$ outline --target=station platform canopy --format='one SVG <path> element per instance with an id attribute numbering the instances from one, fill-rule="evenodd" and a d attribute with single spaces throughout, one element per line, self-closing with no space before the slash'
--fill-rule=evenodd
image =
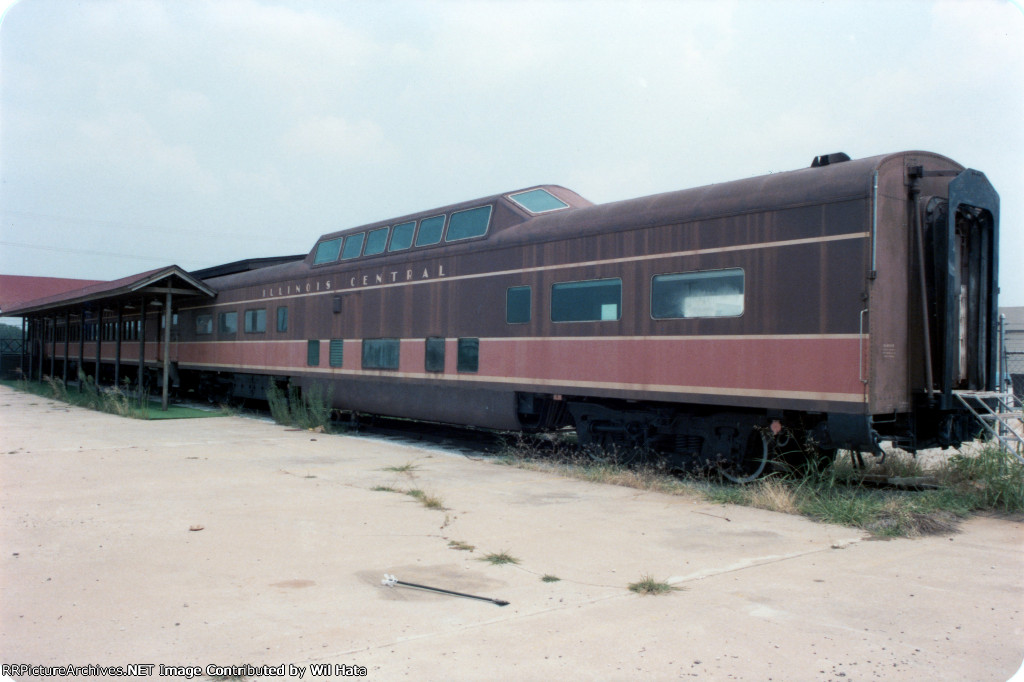
<path id="1" fill-rule="evenodd" d="M 58 315 L 69 312 L 77 313 L 81 311 L 91 312 L 100 309 L 114 309 L 120 304 L 134 304 L 142 300 L 161 300 L 169 294 L 176 298 L 213 297 L 217 292 L 200 279 L 176 265 L 171 265 L 107 282 L 100 282 L 76 289 L 31 300 L 5 305 L 0 311 L 0 317 L 44 317 Z"/>
<path id="2" fill-rule="evenodd" d="M 28 377 L 43 381 L 45 360 L 48 355 L 51 373 L 60 352 L 59 335 L 64 339 L 61 364 L 65 383 L 72 358 L 69 342 L 72 330 L 77 332 L 79 371 L 84 365 L 84 347 L 88 321 L 95 333 L 94 376 L 98 386 L 100 378 L 101 344 L 105 337 L 101 325 L 113 321 L 105 316 L 108 311 L 115 314 L 117 322 L 111 326 L 116 346 L 116 357 L 114 363 L 114 384 L 118 386 L 121 368 L 122 315 L 126 312 L 139 318 L 138 386 L 141 394 L 146 364 L 146 317 L 158 311 L 162 315 L 172 315 L 182 301 L 214 298 L 216 290 L 196 276 L 174 264 L 112 281 L 95 283 L 87 286 L 4 306 L 0 311 L 0 316 L 23 318 L 22 367 Z M 162 407 L 167 410 L 170 363 L 170 353 L 162 352 L 158 362 L 162 367 Z M 170 349 L 172 324 L 162 324 L 163 340 L 156 339 L 163 349 Z"/>

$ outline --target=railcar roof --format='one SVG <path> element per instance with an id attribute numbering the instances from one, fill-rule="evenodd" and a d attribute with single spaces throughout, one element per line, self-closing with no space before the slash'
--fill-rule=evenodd
<path id="1" fill-rule="evenodd" d="M 870 197 L 874 172 L 897 163 L 901 169 L 905 159 L 910 158 L 946 168 L 962 170 L 962 166 L 947 158 L 929 152 L 909 151 L 850 160 L 844 153 L 819 156 L 811 167 L 597 205 L 559 185 L 540 185 L 463 202 L 322 235 L 304 260 L 305 265 L 326 265 L 356 258 L 363 252 L 362 238 L 377 230 L 386 241 L 385 228 L 441 217 L 443 223 L 445 217 L 485 206 L 493 206 L 485 237 L 492 245 L 563 238 L 567 235 L 597 233 L 611 229 L 626 229 L 692 221 L 803 205 Z M 522 199 L 533 193 L 557 202 L 529 207 Z M 354 256 L 348 256 L 341 249 L 350 236 L 360 240 Z M 318 249 L 329 241 L 332 249 L 323 255 Z M 426 248 L 444 245 L 438 241 L 430 243 Z M 382 246 L 373 255 L 384 255 Z M 421 248 L 417 231 L 416 249 Z"/>
<path id="2" fill-rule="evenodd" d="M 563 238 L 569 234 L 585 234 L 686 222 L 807 205 L 870 197 L 875 172 L 885 167 L 897 167 L 902 174 L 903 159 L 913 159 L 939 167 L 962 170 L 963 166 L 945 157 L 927 152 L 900 152 L 771 174 L 586 207 L 571 211 L 538 217 L 496 236 L 493 241 L 508 243 Z"/>
<path id="3" fill-rule="evenodd" d="M 487 235 L 488 238 L 504 230 L 539 216 L 592 206 L 593 203 L 567 188 L 556 185 L 537 185 L 517 190 L 448 205 L 325 234 L 319 238 L 306 258 L 307 265 L 322 265 L 351 258 L 342 251 L 342 243 L 350 237 L 362 239 L 365 234 L 367 242 L 366 255 L 383 254 L 384 244 L 379 245 L 380 251 L 369 252 L 370 234 L 375 232 L 384 236 L 385 241 L 392 238 L 386 229 L 398 226 L 412 226 L 416 231 L 415 249 L 436 247 L 448 242 Z M 479 232 L 471 232 L 468 237 L 453 237 L 451 225 L 459 215 L 465 216 L 490 206 Z M 435 241 L 421 243 L 420 236 L 425 224 L 440 220 L 440 226 L 434 223 L 438 236 Z M 321 246 L 326 243 L 335 247 L 330 258 L 322 257 Z M 411 243 L 398 250 L 388 240 L 387 253 L 410 248 Z M 441 229 L 448 227 L 442 243 Z M 363 249 L 361 240 L 357 249 Z"/>

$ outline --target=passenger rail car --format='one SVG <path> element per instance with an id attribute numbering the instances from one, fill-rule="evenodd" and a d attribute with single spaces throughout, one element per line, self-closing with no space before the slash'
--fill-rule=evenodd
<path id="1" fill-rule="evenodd" d="M 971 436 L 972 422 L 955 407 L 954 390 L 995 388 L 998 197 L 983 174 L 934 153 L 907 152 L 854 160 L 841 153 L 818 157 L 809 168 L 596 206 L 560 185 L 527 188 L 323 235 L 304 258 L 252 270 L 197 273 L 218 295 L 180 311 L 175 357 L 182 387 L 262 398 L 269 381 L 330 385 L 338 409 L 498 429 L 543 430 L 574 426 L 582 444 L 647 448 L 681 467 L 727 462 L 738 479 L 759 473 L 770 450 L 775 448 L 875 451 L 884 438 L 908 449 L 955 445 Z"/>

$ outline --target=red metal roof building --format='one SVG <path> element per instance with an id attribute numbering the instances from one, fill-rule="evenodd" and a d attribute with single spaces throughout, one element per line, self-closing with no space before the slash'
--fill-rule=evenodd
<path id="1" fill-rule="evenodd" d="M 0 311 L 16 307 L 16 304 L 43 298 L 82 288 L 102 282 L 102 280 L 92 280 L 49 277 L 6 275 L 0 275 Z"/>

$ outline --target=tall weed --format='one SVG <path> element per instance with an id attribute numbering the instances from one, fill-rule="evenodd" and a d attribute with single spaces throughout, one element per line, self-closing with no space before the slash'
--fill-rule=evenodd
<path id="1" fill-rule="evenodd" d="M 329 387 L 325 389 L 322 384 L 313 384 L 303 392 L 298 385 L 290 385 L 286 395 L 274 381 L 270 380 L 267 390 L 267 399 L 272 418 L 280 424 L 307 429 L 321 428 L 329 431 L 331 427 L 331 418 L 333 411 L 333 390 Z"/>
<path id="2" fill-rule="evenodd" d="M 988 445 L 974 455 L 957 454 L 950 458 L 940 475 L 951 488 L 973 500 L 977 509 L 989 508 L 1010 512 L 1024 512 L 1024 464 L 1010 453 L 994 445 Z"/>

